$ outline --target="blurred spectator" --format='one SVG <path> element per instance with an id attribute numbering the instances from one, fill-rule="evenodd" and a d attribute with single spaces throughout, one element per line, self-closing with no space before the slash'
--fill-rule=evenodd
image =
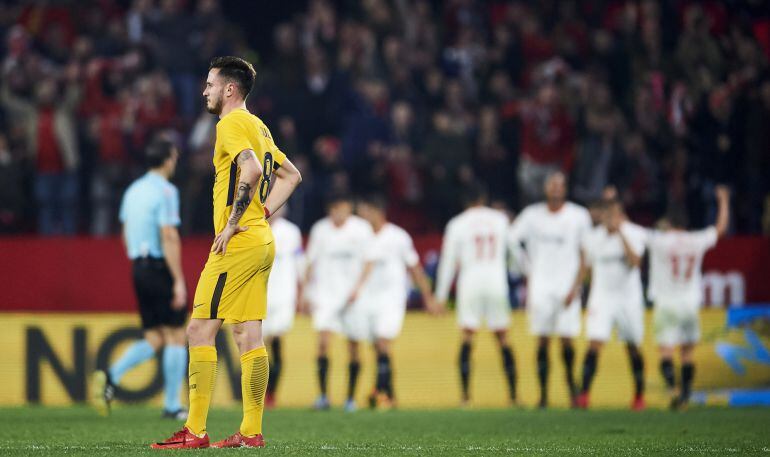
<path id="1" fill-rule="evenodd" d="M 24 189 L 24 171 L 19 153 L 12 148 L 5 135 L 0 134 L 0 233 L 14 232 L 20 230 L 22 221 L 25 200 L 23 191 Z"/>
<path id="2" fill-rule="evenodd" d="M 26 128 L 26 146 L 35 164 L 35 172 L 34 192 L 38 209 L 38 230 L 42 235 L 75 234 L 77 227 L 77 214 L 76 209 L 78 189 L 77 170 L 79 162 L 79 155 L 75 113 L 81 92 L 78 82 L 79 75 L 77 66 L 71 65 L 67 68 L 64 92 L 60 95 L 59 82 L 55 77 L 43 76 L 35 87 L 34 100 L 30 100 L 15 93 L 9 85 L 15 80 L 15 68 L 10 66 L 5 73 L 0 91 L 0 99 L 5 109 L 13 113 Z"/>
<path id="3" fill-rule="evenodd" d="M 267 12 L 248 2 L 237 7 L 214 0 L 141 0 L 85 2 L 27 1 L 0 4 L 0 32 L 4 37 L 3 82 L 12 100 L 23 101 L 34 122 L 24 122 L 7 101 L 0 116 L 0 130 L 10 146 L 2 157 L 0 195 L 46 193 L 68 201 L 63 205 L 10 205 L 14 230 L 32 226 L 29 217 L 38 214 L 42 231 L 89 227 L 93 234 L 116 233 L 115 202 L 140 165 L 145 144 L 158 133 L 187 138 L 178 172 L 186 232 L 210 232 L 210 198 L 212 127 L 216 120 L 201 110 L 199 87 L 211 56 L 236 53 L 258 65 L 259 81 L 248 106 L 270 125 L 279 144 L 301 168 L 306 181 L 291 202 L 291 218 L 306 229 L 322 214 L 324 198 L 335 190 L 388 193 L 393 219 L 415 232 L 439 229 L 458 208 L 464 185 L 483 180 L 495 199 L 513 209 L 539 198 L 543 176 L 556 169 L 571 173 L 574 197 L 586 203 L 600 196 L 607 185 L 614 187 L 634 220 L 650 224 L 669 207 L 686 207 L 694 225 L 712 217 L 711 187 L 719 183 L 730 183 L 735 199 L 735 230 L 758 234 L 767 223 L 766 206 L 770 180 L 762 172 L 770 167 L 767 121 L 770 116 L 769 17 L 765 2 L 660 2 L 654 1 L 564 2 L 394 0 L 286 2 Z M 82 84 L 79 106 L 69 112 L 64 94 Z M 54 106 L 41 104 L 45 94 L 58 93 Z M 79 122 L 68 126 L 63 112 L 77 113 Z M 78 84 L 61 84 L 72 76 L 78 73 Z"/>
<path id="4" fill-rule="evenodd" d="M 570 172 L 574 158 L 574 127 L 572 119 L 559 99 L 558 87 L 552 82 L 544 82 L 538 88 L 534 98 L 508 104 L 504 109 L 504 116 L 516 116 L 520 119 L 522 127 L 520 153 L 517 176 L 520 190 L 520 205 L 525 205 L 541 198 L 543 185 L 546 175 L 557 170 Z"/>

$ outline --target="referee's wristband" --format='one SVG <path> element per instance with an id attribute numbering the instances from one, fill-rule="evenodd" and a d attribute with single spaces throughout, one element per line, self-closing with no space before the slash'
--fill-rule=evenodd
<path id="1" fill-rule="evenodd" d="M 270 211 L 267 207 L 263 207 L 265 216 L 265 219 L 267 219 L 271 216 L 271 212 Z"/>

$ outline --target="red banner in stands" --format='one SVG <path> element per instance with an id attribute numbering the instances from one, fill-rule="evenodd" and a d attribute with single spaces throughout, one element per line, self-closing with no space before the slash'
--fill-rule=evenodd
<path id="1" fill-rule="evenodd" d="M 0 275 L 3 295 L 0 301 L 0 311 L 131 311 L 135 309 L 135 299 L 130 277 L 130 263 L 125 257 L 120 239 L 5 237 L 0 239 Z M 730 302 L 743 295 L 747 302 L 770 302 L 770 239 L 757 237 L 743 237 L 723 240 L 706 256 L 704 268 L 712 293 L 707 292 L 707 300 L 717 301 L 724 295 Z M 192 295 L 200 271 L 209 253 L 210 237 L 195 237 L 183 239 L 183 262 L 189 288 Z M 434 262 L 441 243 L 441 236 L 434 235 L 415 238 L 415 243 L 425 262 Z"/>

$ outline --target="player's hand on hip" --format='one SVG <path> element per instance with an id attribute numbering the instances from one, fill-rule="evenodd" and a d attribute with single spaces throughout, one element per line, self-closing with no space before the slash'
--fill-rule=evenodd
<path id="1" fill-rule="evenodd" d="M 183 309 L 186 305 L 187 299 L 187 289 L 184 280 L 178 280 L 174 281 L 173 290 L 173 296 L 172 300 L 171 305 L 174 310 L 179 310 Z"/>
<path id="2" fill-rule="evenodd" d="M 232 237 L 237 234 L 248 230 L 248 226 L 244 226 L 230 225 L 228 224 L 220 233 L 216 235 L 214 242 L 212 246 L 211 252 L 218 254 L 225 255 L 226 251 L 227 245 Z"/>

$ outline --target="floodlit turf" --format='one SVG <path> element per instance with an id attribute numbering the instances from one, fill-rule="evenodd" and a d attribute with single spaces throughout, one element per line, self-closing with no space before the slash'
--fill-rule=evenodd
<path id="1" fill-rule="evenodd" d="M 375 412 L 363 411 L 353 414 L 291 410 L 268 411 L 266 419 L 267 448 L 257 452 L 272 455 L 452 455 L 643 455 L 655 454 L 716 455 L 770 454 L 770 409 L 692 409 L 686 413 L 609 411 L 493 411 L 471 410 Z M 158 454 L 147 447 L 151 441 L 163 438 L 179 427 L 177 423 L 159 419 L 157 410 L 143 407 L 121 407 L 109 418 L 100 418 L 86 408 L 35 408 L 0 408 L 0 456 L 71 455 L 135 456 Z M 240 420 L 239 410 L 213 410 L 209 417 L 209 432 L 217 440 L 235 430 Z M 194 451 L 194 455 L 225 453 L 244 453 L 248 450 L 210 450 Z"/>

